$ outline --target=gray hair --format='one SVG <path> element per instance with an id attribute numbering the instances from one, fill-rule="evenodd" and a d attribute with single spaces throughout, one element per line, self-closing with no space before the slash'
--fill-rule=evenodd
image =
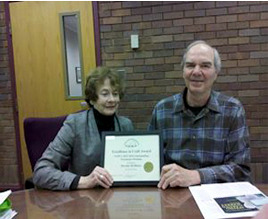
<path id="1" fill-rule="evenodd" d="M 189 45 L 188 46 L 186 49 L 182 59 L 181 64 L 182 69 L 183 69 L 186 61 L 186 58 L 187 54 L 191 48 L 195 46 L 195 45 L 202 44 L 206 45 L 212 49 L 214 54 L 214 66 L 216 70 L 217 73 L 219 73 L 221 69 L 221 59 L 219 54 L 217 50 L 218 49 L 216 49 L 212 47 L 204 41 L 200 40 L 196 40 L 198 41 L 195 41 Z"/>

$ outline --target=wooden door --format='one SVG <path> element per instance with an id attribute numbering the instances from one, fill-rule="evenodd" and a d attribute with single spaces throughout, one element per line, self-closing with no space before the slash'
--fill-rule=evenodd
<path id="1" fill-rule="evenodd" d="M 65 100 L 64 75 L 64 70 L 60 26 L 59 13 L 80 12 L 81 36 L 84 77 L 88 74 L 89 70 L 96 66 L 93 19 L 92 2 L 55 2 L 51 1 L 47 2 L 20 2 L 10 3 L 10 11 L 14 60 L 17 94 L 17 100 L 19 116 L 21 146 L 24 178 L 28 178 L 32 174 L 24 139 L 23 124 L 24 117 L 52 117 L 71 113 L 82 109 L 80 103 L 84 100 Z"/>

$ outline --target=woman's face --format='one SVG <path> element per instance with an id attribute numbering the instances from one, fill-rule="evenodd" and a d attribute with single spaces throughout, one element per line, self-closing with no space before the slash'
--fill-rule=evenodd
<path id="1" fill-rule="evenodd" d="M 120 100 L 119 93 L 115 88 L 111 87 L 110 80 L 108 77 L 101 86 L 100 84 L 97 88 L 97 95 L 98 97 L 96 101 L 92 101 L 92 105 L 93 104 L 95 109 L 99 111 L 98 112 L 106 116 L 108 116 L 113 115 L 116 111 L 118 107 Z"/>

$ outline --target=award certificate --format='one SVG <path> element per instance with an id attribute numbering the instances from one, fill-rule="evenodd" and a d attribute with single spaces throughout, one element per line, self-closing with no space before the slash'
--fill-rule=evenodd
<path id="1" fill-rule="evenodd" d="M 153 132 L 146 131 L 142 132 L 104 132 L 102 137 L 103 143 L 102 164 L 105 169 L 111 174 L 114 180 L 114 186 L 123 185 L 157 185 L 160 179 L 161 168 L 163 164 L 163 150 L 161 136 L 159 132 Z"/>

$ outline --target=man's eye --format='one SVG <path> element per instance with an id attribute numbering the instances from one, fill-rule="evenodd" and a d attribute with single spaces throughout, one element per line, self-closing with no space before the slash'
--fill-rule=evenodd
<path id="1" fill-rule="evenodd" d="M 113 92 L 114 97 L 115 96 L 118 96 L 120 94 L 117 92 Z"/>
<path id="2" fill-rule="evenodd" d="M 190 64 L 191 65 L 186 65 L 187 68 L 194 68 L 194 65 Z"/>
<path id="3" fill-rule="evenodd" d="M 204 68 L 210 68 L 212 66 L 209 64 L 205 64 L 200 67 Z"/>

